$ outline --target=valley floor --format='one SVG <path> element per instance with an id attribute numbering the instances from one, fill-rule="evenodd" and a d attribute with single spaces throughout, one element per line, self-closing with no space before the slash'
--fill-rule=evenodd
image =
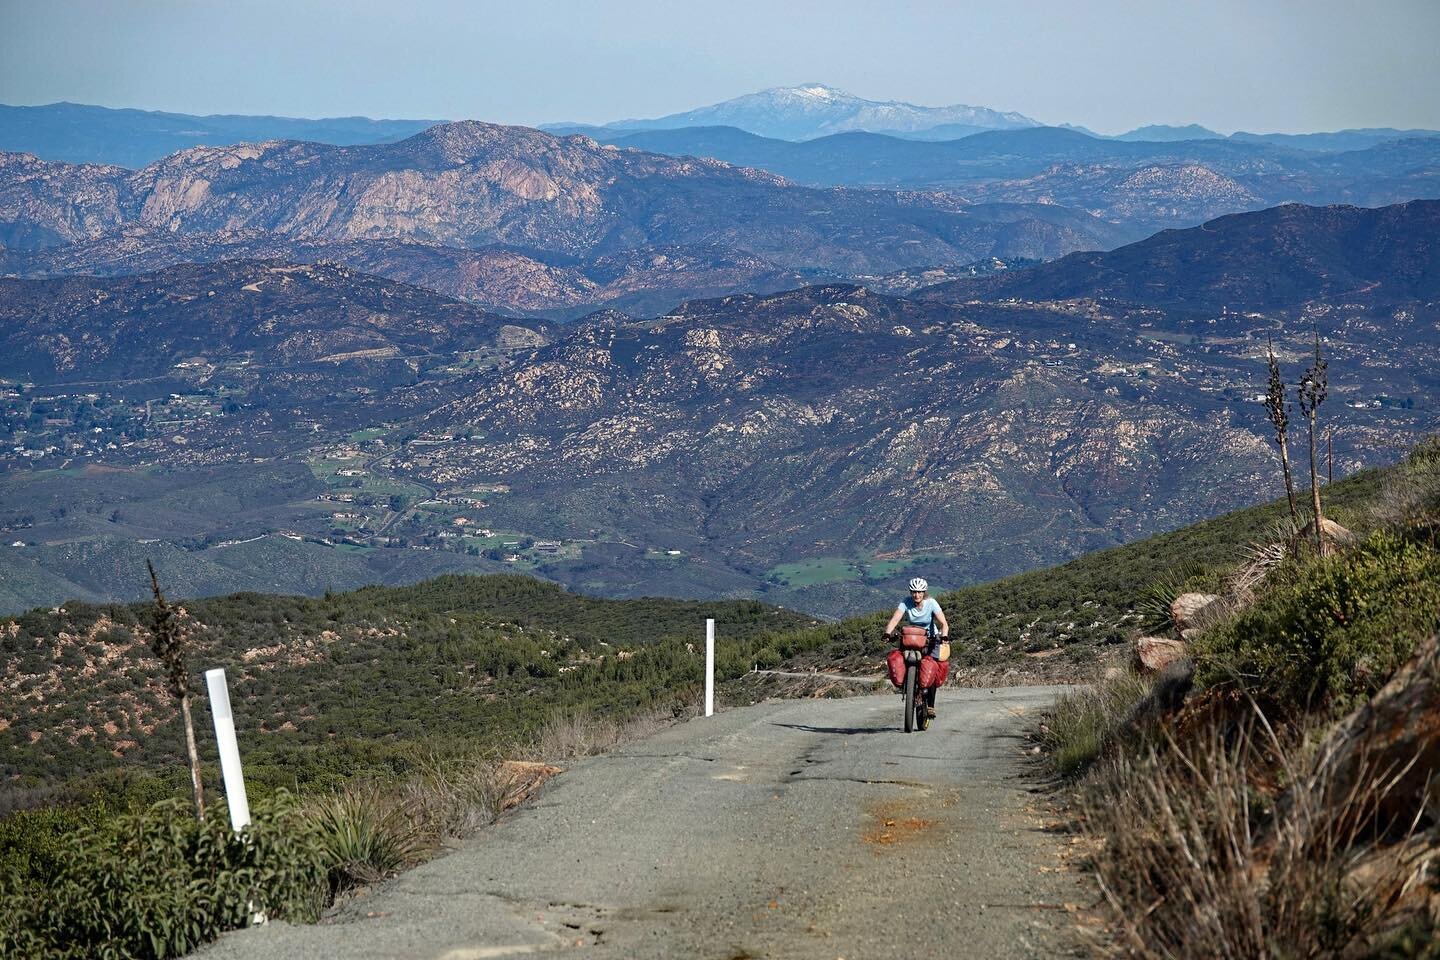
<path id="1" fill-rule="evenodd" d="M 198 954 L 208 960 L 258 960 L 301 956 L 478 959 L 574 949 L 593 957 L 659 958 L 980 956 L 1002 958 L 1063 956 L 1078 950 L 1069 904 L 1094 902 L 1096 895 L 1083 878 L 1063 868 L 1061 837 L 1046 831 L 1024 774 L 1024 718 L 1052 703 L 1060 687 L 946 690 L 929 732 L 901 733 L 899 698 L 890 693 L 845 699 L 768 702 L 685 723 L 614 753 L 581 762 L 553 782 L 536 801 L 443 857 L 349 903 L 328 921 L 311 928 L 278 924 L 231 933 Z"/>

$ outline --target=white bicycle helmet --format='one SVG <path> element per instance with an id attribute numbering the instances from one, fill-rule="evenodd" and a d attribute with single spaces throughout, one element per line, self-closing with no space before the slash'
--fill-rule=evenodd
<path id="1" fill-rule="evenodd" d="M 916 577 L 909 581 L 909 591 L 928 592 L 928 582 L 923 578 Z"/>

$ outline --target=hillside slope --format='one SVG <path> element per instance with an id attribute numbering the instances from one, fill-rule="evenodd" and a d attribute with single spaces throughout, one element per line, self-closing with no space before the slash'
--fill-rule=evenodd
<path id="1" fill-rule="evenodd" d="M 750 601 L 700 603 L 659 598 L 615 601 L 580 596 L 531 578 L 501 575 L 488 577 L 443 577 L 405 588 L 373 588 L 312 598 L 246 593 L 184 603 L 190 614 L 209 629 L 189 661 L 198 689 L 200 670 L 225 666 L 247 752 L 247 771 L 259 782 L 312 785 L 412 765 L 422 750 L 501 748 L 524 740 L 552 711 L 582 709 L 622 716 L 652 704 L 669 704 L 700 679 L 704 655 L 691 652 L 709 617 L 724 623 L 724 670 L 737 673 L 753 640 L 776 630 L 814 622 L 802 615 Z M 11 790 L 122 768 L 155 771 L 184 761 L 183 732 L 149 647 L 146 604 L 98 606 L 74 603 L 0 620 L 0 672 L 20 692 L 0 709 L 0 776 Z M 206 754 L 213 756 L 213 733 L 198 730 Z"/>
<path id="2" fill-rule="evenodd" d="M 965 285 L 905 299 L 842 283 L 692 302 L 648 321 L 607 313 L 571 329 L 501 320 L 473 307 L 342 268 L 260 263 L 177 267 L 142 277 L 0 282 L 13 348 L 0 363 L 3 566 L 29 585 L 14 605 L 67 597 L 38 594 L 37 568 L 88 597 L 133 598 L 85 575 L 85 555 L 137 559 L 139 541 L 164 541 L 195 590 L 223 590 L 222 569 L 245 570 L 244 584 L 279 588 L 287 571 L 307 570 L 288 589 L 355 586 L 368 569 L 399 575 L 406 552 L 423 572 L 506 565 L 607 595 L 755 596 L 828 615 L 847 615 L 886 595 L 888 580 L 916 569 L 943 583 L 975 582 L 1047 564 L 1253 502 L 1273 492 L 1273 445 L 1258 396 L 1272 338 L 1288 380 L 1298 377 L 1317 331 L 1331 367 L 1331 397 L 1324 410 L 1339 474 L 1386 461 L 1437 424 L 1433 284 L 1434 233 L 1421 202 L 1384 210 L 1284 210 L 1248 218 L 1236 255 L 1202 229 L 1163 236 L 1170 252 L 1132 274 L 1138 296 L 1165 294 L 1181 260 L 1229 290 L 1260 290 L 1270 307 L 1238 309 L 1067 296 L 1070 287 L 981 300 Z M 253 505 L 242 513 L 165 511 L 166 489 L 222 465 Z M 266 557 L 291 543 L 329 555 L 335 563 L 269 566 Z M 97 478 L 119 470 L 134 493 L 116 503 Z M 276 481 L 272 463 L 309 474 L 305 488 Z M 1353 285 L 1336 290 L 1315 280 L 1327 271 Z M 1030 283 L 1020 272 L 983 283 Z"/>
<path id="3" fill-rule="evenodd" d="M 1107 253 L 1079 253 L 1021 272 L 955 281 L 929 288 L 920 295 L 945 300 L 1012 297 L 1030 299 L 1102 298 L 1198 308 L 1266 309 L 1317 301 L 1365 305 L 1413 302 L 1433 305 L 1440 297 L 1440 200 L 1416 200 L 1378 209 L 1343 206 L 1317 207 L 1293 205 L 1224 217 L 1187 230 L 1172 230 Z"/>

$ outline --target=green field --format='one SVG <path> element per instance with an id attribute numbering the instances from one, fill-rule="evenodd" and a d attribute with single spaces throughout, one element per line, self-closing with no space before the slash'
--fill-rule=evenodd
<path id="1" fill-rule="evenodd" d="M 824 557 L 777 565 L 768 572 L 769 579 L 791 587 L 804 587 L 863 579 L 862 569 L 857 561 L 839 557 Z"/>
<path id="2" fill-rule="evenodd" d="M 433 496 L 433 491 L 423 485 L 403 479 L 376 475 L 373 470 L 364 467 L 365 460 L 358 458 L 317 458 L 306 461 L 308 467 L 314 476 L 333 489 L 346 489 L 361 493 L 384 497 L 399 495 L 412 500 L 427 499 Z M 348 477 L 339 475 L 339 471 L 345 469 L 367 469 L 366 476 Z"/>

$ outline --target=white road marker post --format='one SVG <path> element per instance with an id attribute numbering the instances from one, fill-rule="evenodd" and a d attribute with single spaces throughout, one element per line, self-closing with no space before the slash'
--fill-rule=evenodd
<path id="1" fill-rule="evenodd" d="M 233 830 L 237 833 L 250 824 L 250 815 L 225 673 L 222 667 L 205 671 L 205 676 L 220 757 L 226 799 Z M 264 924 L 268 919 L 264 911 L 256 910 L 253 902 L 248 904 L 252 924 Z"/>
<path id="2" fill-rule="evenodd" d="M 705 717 L 711 717 L 714 712 L 715 639 L 715 619 L 706 619 L 706 653 L 705 676 Z"/>
<path id="3" fill-rule="evenodd" d="M 232 713 L 224 669 L 218 668 L 206 671 L 205 675 L 218 745 L 227 804 L 233 829 L 238 832 L 250 823 L 250 815 Z"/>

